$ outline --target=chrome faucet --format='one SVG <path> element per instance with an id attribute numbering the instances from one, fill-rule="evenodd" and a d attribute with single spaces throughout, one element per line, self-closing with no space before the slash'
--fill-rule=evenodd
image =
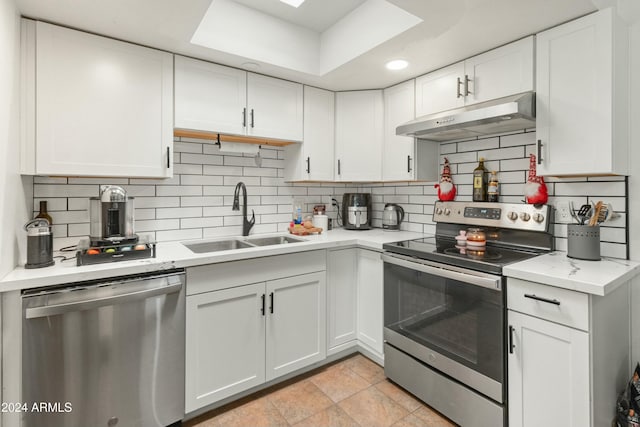
<path id="1" fill-rule="evenodd" d="M 251 220 L 247 220 L 247 192 L 245 184 L 243 182 L 239 182 L 235 188 L 232 210 L 237 211 L 239 210 L 239 194 L 241 189 L 243 193 L 243 221 L 242 232 L 243 236 L 248 236 L 251 229 L 255 223 L 255 213 L 252 208 L 252 216 Z"/>

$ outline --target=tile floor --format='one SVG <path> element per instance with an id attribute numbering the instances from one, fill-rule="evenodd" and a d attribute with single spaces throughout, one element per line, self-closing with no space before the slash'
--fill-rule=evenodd
<path id="1" fill-rule="evenodd" d="M 361 355 L 357 354 L 257 393 L 205 414 L 184 424 L 184 427 L 351 427 L 445 427 L 456 425 L 385 378 L 383 368 Z"/>

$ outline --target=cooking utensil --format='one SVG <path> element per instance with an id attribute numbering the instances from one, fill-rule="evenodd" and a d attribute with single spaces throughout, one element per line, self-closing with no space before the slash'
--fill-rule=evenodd
<path id="1" fill-rule="evenodd" d="M 575 220 L 576 224 L 580 224 L 580 221 L 575 211 L 573 202 L 571 201 L 569 201 L 568 205 L 570 210 L 570 214 L 574 220 Z"/>
<path id="2" fill-rule="evenodd" d="M 580 225 L 584 225 L 585 221 L 589 217 L 589 213 L 592 207 L 588 204 L 583 204 L 580 208 L 577 213 L 577 215 L 580 221 L 579 222 Z"/>
<path id="3" fill-rule="evenodd" d="M 596 204 L 594 209 L 592 209 L 591 216 L 589 223 L 589 227 L 590 225 L 592 227 L 597 225 L 600 221 L 599 220 L 600 214 L 603 206 L 603 202 L 599 200 Z"/>

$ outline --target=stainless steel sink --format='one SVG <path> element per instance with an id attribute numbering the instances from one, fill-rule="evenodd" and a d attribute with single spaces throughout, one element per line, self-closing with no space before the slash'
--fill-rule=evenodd
<path id="1" fill-rule="evenodd" d="M 271 236 L 267 237 L 262 237 L 248 238 L 247 241 L 255 245 L 260 246 L 278 245 L 282 244 L 297 243 L 306 241 L 306 240 L 289 236 Z"/>
<path id="2" fill-rule="evenodd" d="M 195 253 L 205 253 L 229 250 L 248 248 L 254 247 L 256 246 L 245 241 L 236 239 L 228 239 L 230 240 L 225 240 L 205 242 L 185 244 L 183 245 Z"/>

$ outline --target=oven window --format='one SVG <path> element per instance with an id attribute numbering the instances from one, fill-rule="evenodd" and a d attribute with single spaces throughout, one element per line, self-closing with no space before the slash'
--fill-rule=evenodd
<path id="1" fill-rule="evenodd" d="M 386 327 L 416 342 L 500 382 L 503 380 L 503 345 L 504 305 L 502 292 L 385 263 L 384 278 L 384 323 Z"/>

